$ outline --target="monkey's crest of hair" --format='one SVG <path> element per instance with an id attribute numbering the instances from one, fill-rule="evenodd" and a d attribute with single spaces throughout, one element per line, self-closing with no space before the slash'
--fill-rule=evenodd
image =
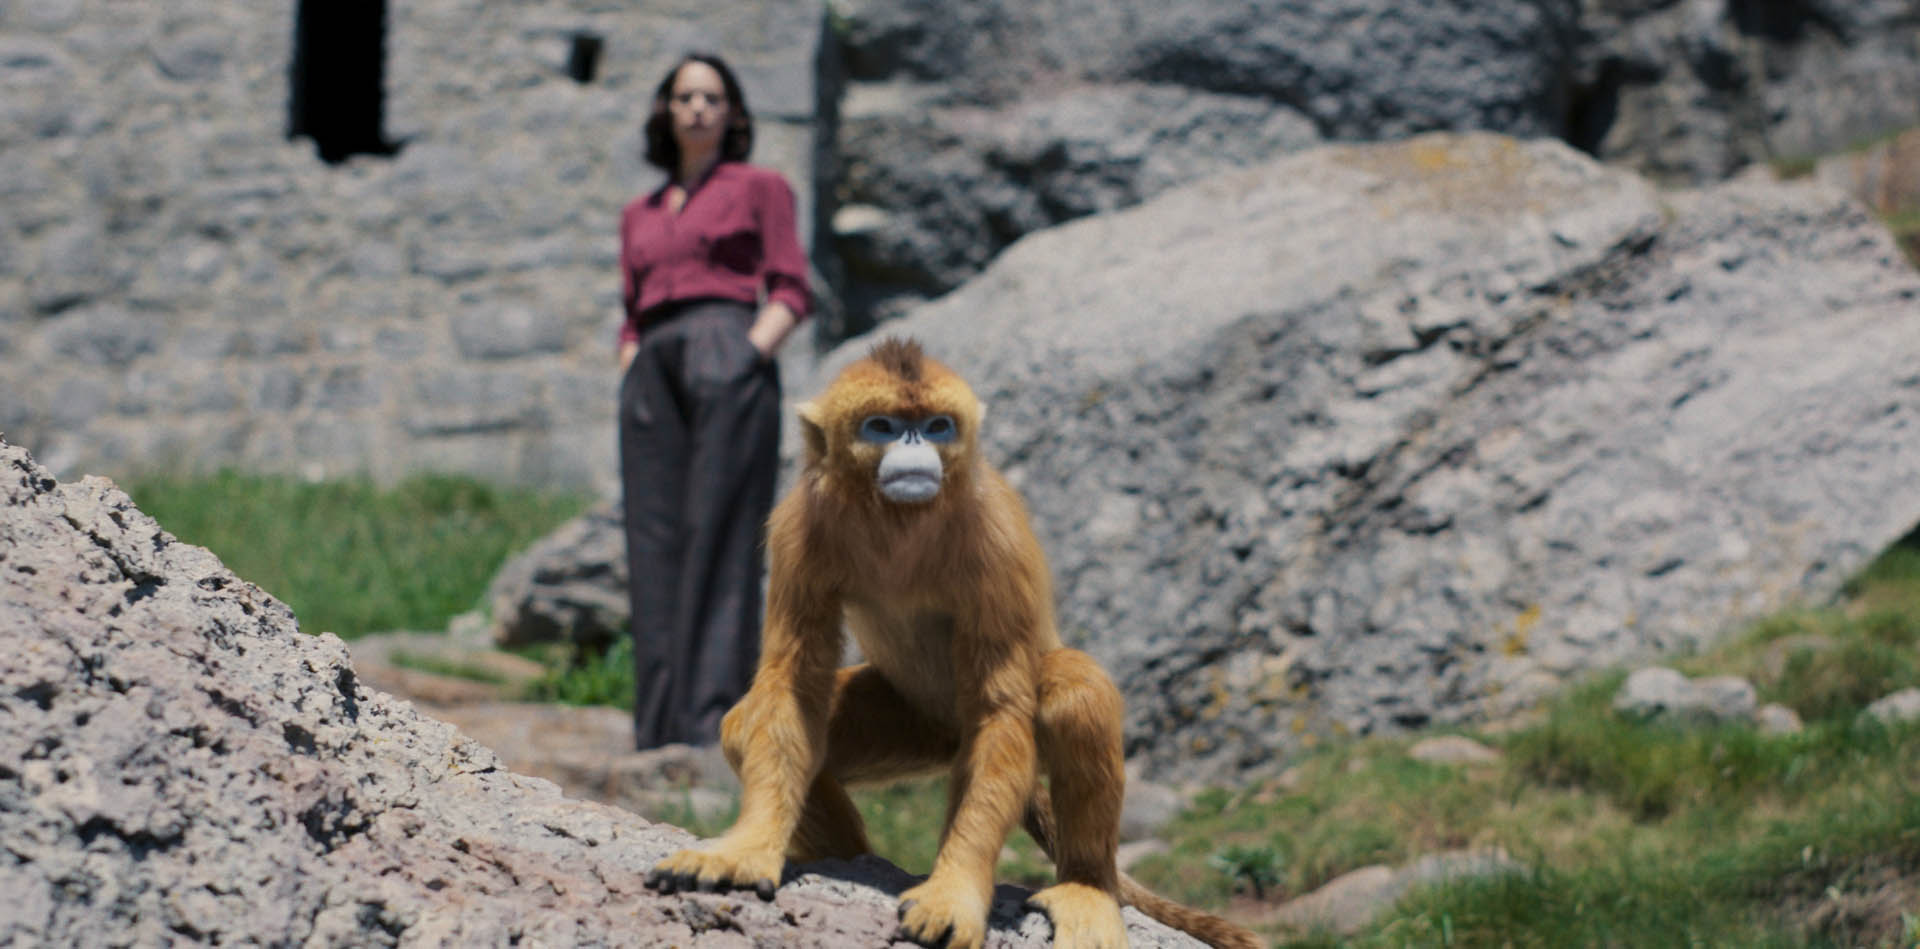
<path id="1" fill-rule="evenodd" d="M 916 340 L 890 336 L 877 343 L 870 349 L 868 358 L 884 370 L 908 382 L 920 382 L 925 355 L 921 346 Z"/>

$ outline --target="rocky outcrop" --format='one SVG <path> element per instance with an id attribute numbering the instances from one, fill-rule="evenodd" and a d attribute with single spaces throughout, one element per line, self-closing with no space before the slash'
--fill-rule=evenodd
<path id="1" fill-rule="evenodd" d="M 508 772 L 488 749 L 359 681 L 338 638 L 302 635 L 288 609 L 225 569 L 209 551 L 178 543 L 103 478 L 60 484 L 21 449 L 0 442 L 0 841 L 0 887 L 6 894 L 0 944 L 49 945 L 273 943 L 317 946 L 488 945 L 884 946 L 892 942 L 898 894 L 915 878 L 876 858 L 795 866 L 772 903 L 740 894 L 653 895 L 639 883 L 659 857 L 692 841 L 685 833 L 609 807 L 567 799 L 549 782 Z M 989 946 L 1045 946 L 1051 933 L 1044 916 L 1020 910 L 1024 890 L 1000 888 Z M 1196 945 L 1129 910 L 1130 937 L 1136 946 Z"/>
<path id="2" fill-rule="evenodd" d="M 895 324 L 970 378 L 988 405 L 985 448 L 1025 493 L 1054 566 L 1062 634 L 1106 663 L 1128 696 L 1130 752 L 1160 771 L 1221 774 L 1281 758 L 1310 732 L 1353 733 L 1448 722 L 1525 703 L 1569 676 L 1636 656 L 1710 641 L 1745 620 L 1800 598 L 1819 598 L 1920 520 L 1920 337 L 1911 331 L 1920 283 L 1867 212 L 1835 191 L 1754 180 L 1669 195 L 1556 142 L 1436 134 L 1389 145 L 1327 147 L 1177 189 L 1139 208 L 1080 221 L 1020 241 L 977 280 Z M 867 348 L 861 339 L 832 354 L 820 378 Z"/>
<path id="3" fill-rule="evenodd" d="M 1920 121 L 1920 6 L 1909 0 L 1772 4 L 1722 0 L 1539 0 L 1501 4 L 1409 4 L 1378 0 L 1151 3 L 931 3 L 924 0 L 862 0 L 842 5 L 841 38 L 851 81 L 837 142 L 841 169 L 833 234 L 851 280 L 849 306 L 871 320 L 956 287 L 1020 235 L 1090 213 L 1131 205 L 1179 184 L 1328 141 L 1383 140 L 1430 130 L 1491 130 L 1524 137 L 1549 135 L 1667 182 L 1705 183 L 1767 158 L 1811 156 Z"/>
<path id="4" fill-rule="evenodd" d="M 1787 3 L 1711 0 L 1581 0 L 1581 43 L 1568 139 L 1604 159 L 1620 161 L 1663 181 L 1700 183 L 1723 177 L 1747 165 L 1777 157 L 1800 158 L 1839 150 L 1877 135 L 1920 122 L 1920 5 L 1910 0 L 1799 0 Z"/>

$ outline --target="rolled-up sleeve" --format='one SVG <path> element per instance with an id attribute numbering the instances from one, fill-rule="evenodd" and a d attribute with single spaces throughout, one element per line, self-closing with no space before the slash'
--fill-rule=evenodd
<path id="1" fill-rule="evenodd" d="M 812 301 L 808 278 L 808 262 L 798 237 L 795 196 L 787 183 L 777 172 L 764 175 L 757 209 L 765 250 L 762 278 L 767 299 L 783 303 L 798 317 L 803 319 L 810 315 Z"/>

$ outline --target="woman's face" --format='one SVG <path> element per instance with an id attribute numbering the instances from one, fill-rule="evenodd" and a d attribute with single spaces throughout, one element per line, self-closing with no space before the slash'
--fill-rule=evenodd
<path id="1" fill-rule="evenodd" d="M 719 147 L 731 118 L 731 110 L 722 79 L 717 71 L 705 63 L 695 61 L 684 64 L 677 72 L 670 91 L 668 107 L 672 130 L 679 145 L 686 151 L 703 151 Z"/>

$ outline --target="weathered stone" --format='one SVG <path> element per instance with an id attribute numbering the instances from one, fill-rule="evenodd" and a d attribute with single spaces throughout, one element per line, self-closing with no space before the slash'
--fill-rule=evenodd
<path id="1" fill-rule="evenodd" d="M 382 400 L 383 384 L 378 376 L 358 366 L 341 366 L 322 372 L 315 381 L 311 402 L 317 408 L 328 411 L 346 411 L 378 406 Z"/>
<path id="2" fill-rule="evenodd" d="M 551 533 L 509 561 L 494 577 L 487 594 L 493 618 L 493 640 L 503 648 L 547 642 L 568 642 L 593 652 L 610 646 L 627 628 L 630 617 L 624 526 L 619 501 L 603 502 Z"/>
<path id="3" fill-rule="evenodd" d="M 299 374 L 289 369 L 268 369 L 261 373 L 250 389 L 251 403 L 255 410 L 269 412 L 283 412 L 290 411 L 301 403 L 305 389 L 305 383 Z"/>
<path id="4" fill-rule="evenodd" d="M 521 426 L 531 420 L 533 391 L 527 380 L 513 370 L 455 369 L 425 372 L 413 380 L 405 423 L 408 431 L 415 434 L 441 435 L 503 431 Z"/>
<path id="5" fill-rule="evenodd" d="M 105 412 L 113 403 L 113 389 L 108 383 L 96 377 L 78 376 L 66 378 L 58 384 L 47 407 L 47 417 L 56 426 L 75 428 L 83 427 Z"/>
<path id="6" fill-rule="evenodd" d="M 425 337 L 417 331 L 394 329 L 382 329 L 375 334 L 374 349 L 383 357 L 397 361 L 410 360 L 424 355 L 427 350 Z"/>
<path id="7" fill-rule="evenodd" d="M 230 34 L 211 26 L 186 29 L 172 35 L 156 38 L 152 43 L 154 62 L 160 74 L 167 79 L 186 82 L 218 80 L 226 61 L 228 51 L 232 45 Z"/>
<path id="8" fill-rule="evenodd" d="M 451 320 L 453 337 L 461 355 L 471 360 L 500 360 L 563 351 L 566 343 L 565 325 L 530 306 L 509 304 L 498 304 L 462 310 L 453 314 Z"/>
<path id="9" fill-rule="evenodd" d="M 1755 715 L 1756 693 L 1751 683 L 1738 677 L 1726 676 L 1690 680 L 1678 671 L 1664 667 L 1648 667 L 1636 671 L 1629 676 L 1611 704 L 1616 713 L 1637 720 L 1657 720 L 1682 724 L 1716 724 L 1751 721 Z"/>
<path id="10" fill-rule="evenodd" d="M 1776 703 L 1770 703 L 1759 708 L 1754 714 L 1755 725 L 1762 734 L 1777 736 L 1795 735 L 1800 733 L 1805 729 L 1800 716 L 1789 707 Z"/>
<path id="11" fill-rule="evenodd" d="M 9 911 L 0 915 L 0 941 L 33 946 L 249 941 L 326 945 L 507 944 L 641 946 L 714 944 L 714 930 L 743 944 L 819 947 L 888 944 L 897 924 L 897 896 L 917 879 L 877 858 L 794 866 L 771 903 L 741 893 L 658 896 L 640 883 L 646 868 L 693 839 L 615 808 L 569 799 L 549 781 L 512 773 L 483 745 L 359 680 L 340 639 L 301 634 L 286 607 L 226 570 L 210 552 L 177 542 L 103 478 L 62 485 L 18 448 L 0 443 L 0 758 L 0 831 L 10 858 L 0 862 Z M 1028 891 L 1007 885 L 996 891 L 988 946 L 1045 946 L 1051 933 L 1044 917 L 1021 908 Z M 1129 941 L 1136 946 L 1193 946 L 1195 942 L 1128 911 Z"/>
<path id="12" fill-rule="evenodd" d="M 864 156 L 850 163 L 841 198 L 854 203 L 853 212 L 833 218 L 838 250 L 868 294 L 908 293 L 929 297 L 958 285 L 1018 236 L 1068 219 L 1129 206 L 1173 186 L 1317 143 L 1321 134 L 1299 113 L 1254 98 L 1197 91 L 1176 86 L 1131 84 L 1075 89 L 1027 99 L 992 117 L 973 106 L 929 108 L 911 96 L 867 93 L 849 104 L 840 140 L 844 150 Z"/>
<path id="13" fill-rule="evenodd" d="M 105 258 L 99 222 L 83 219 L 62 228 L 47 238 L 40 248 L 39 264 L 28 277 L 28 297 L 33 306 L 42 313 L 56 313 L 110 294 L 120 286 L 120 277 Z"/>
<path id="14" fill-rule="evenodd" d="M 1173 788 L 1130 774 L 1126 782 L 1121 816 L 1120 839 L 1124 841 L 1134 841 L 1157 836 L 1186 806 L 1186 798 Z"/>
<path id="15" fill-rule="evenodd" d="M 1920 721 L 1920 688 L 1909 688 L 1894 693 L 1877 700 L 1866 708 L 1862 714 L 1862 719 L 1872 719 L 1887 725 L 1903 724 Z"/>
<path id="16" fill-rule="evenodd" d="M 1338 934 L 1351 934 L 1365 927 L 1415 887 L 1526 872 L 1524 866 L 1512 860 L 1501 848 L 1486 849 L 1453 851 L 1425 856 L 1400 868 L 1377 865 L 1354 870 L 1335 878 L 1318 889 L 1277 907 L 1264 922 L 1300 931 L 1323 929 Z"/>
<path id="17" fill-rule="evenodd" d="M 1412 759 L 1429 763 L 1470 765 L 1495 763 L 1501 760 L 1501 754 L 1497 751 L 1471 739 L 1461 736 L 1439 736 L 1432 738 L 1422 739 L 1409 748 L 1408 755 Z"/>
<path id="18" fill-rule="evenodd" d="M 9 16 L 18 16 L 25 26 L 38 30 L 48 32 L 63 30 L 72 26 L 77 22 L 81 14 L 82 0 L 11 0 Z"/>
<path id="19" fill-rule="evenodd" d="M 1127 696 L 1129 751 L 1153 762 L 1148 774 L 1222 775 L 1281 761 L 1310 733 L 1369 733 L 1506 713 L 1540 693 L 1514 685 L 1693 645 L 1803 597 L 1822 598 L 1920 519 L 1920 443 L 1908 436 L 1920 413 L 1920 338 L 1909 330 L 1920 281 L 1860 207 L 1824 188 L 1751 182 L 1667 195 L 1555 143 L 1439 134 L 1387 145 L 1320 148 L 1174 190 L 1135 209 L 1084 219 L 1020 241 L 979 278 L 884 330 L 913 336 L 972 381 L 989 408 L 982 447 L 1024 493 L 1054 568 L 1061 629 L 1109 668 Z M 808 394 L 869 344 L 858 339 L 794 388 Z"/>
<path id="20" fill-rule="evenodd" d="M 1489 6 L 1396 4 L 1379 0 L 1084 4 L 1073 0 L 955 5 L 913 0 L 861 0 L 840 10 L 844 55 L 853 77 L 839 146 L 844 200 L 880 206 L 895 215 L 888 231 L 839 244 L 853 276 L 883 285 L 851 287 L 852 305 L 885 317 L 902 297 L 948 289 L 1022 234 L 1088 211 L 1050 203 L 1047 192 L 1151 195 L 1137 185 L 1143 168 L 1085 158 L 1128 154 L 1139 126 L 1112 118 L 1088 123 L 1037 154 L 991 148 L 992 135 L 1027 130 L 1037 104 L 1104 95 L 1134 83 L 1151 83 L 1165 94 L 1233 95 L 1252 111 L 1300 124 L 1313 139 L 1390 140 L 1418 131 L 1483 129 L 1524 136 L 1548 135 L 1667 180 L 1704 184 L 1776 156 L 1810 156 L 1920 122 L 1920 49 L 1912 41 L 1913 10 L 1906 0 L 1866 4 L 1610 3 L 1556 0 Z M 1221 121 L 1165 124 L 1149 157 L 1197 155 L 1201 165 L 1250 163 L 1235 152 L 1263 136 L 1240 124 L 1218 156 L 1206 154 Z M 1182 182 L 1212 172 L 1167 161 Z"/>

